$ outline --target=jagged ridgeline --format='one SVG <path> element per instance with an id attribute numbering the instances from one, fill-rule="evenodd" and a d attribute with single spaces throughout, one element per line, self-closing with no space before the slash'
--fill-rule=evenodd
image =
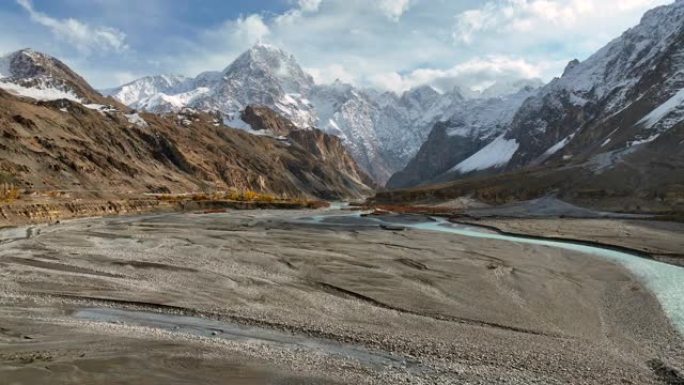
<path id="1" fill-rule="evenodd" d="M 155 112 L 169 112 L 185 107 L 219 111 L 231 125 L 248 128 L 240 119 L 240 113 L 249 103 L 268 106 L 290 120 L 300 129 L 319 128 L 327 133 L 340 137 L 358 164 L 380 184 L 384 185 L 392 174 L 404 168 L 426 139 L 434 123 L 462 108 L 465 99 L 457 88 L 440 92 L 429 86 L 423 86 L 412 89 L 401 95 L 369 89 L 361 89 L 339 81 L 326 85 L 315 84 L 312 78 L 304 72 L 294 57 L 278 48 L 264 44 L 257 44 L 240 56 L 223 71 L 205 72 L 194 78 L 172 75 L 149 76 L 104 92 L 130 107 Z M 505 84 L 495 84 L 481 95 L 483 99 L 496 99 L 502 95 L 514 94 L 521 90 L 542 86 L 540 80 L 526 80 Z"/>

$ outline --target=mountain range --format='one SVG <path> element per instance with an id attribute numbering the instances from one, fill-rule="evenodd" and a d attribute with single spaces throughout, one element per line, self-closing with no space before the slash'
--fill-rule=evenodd
<path id="1" fill-rule="evenodd" d="M 304 176 L 292 164 L 286 165 L 289 180 L 311 195 L 334 195 L 333 191 L 359 196 L 371 185 L 386 185 L 390 190 L 407 189 L 407 196 L 424 198 L 479 194 L 481 199 L 497 201 L 557 194 L 571 200 L 602 198 L 618 202 L 625 197 L 664 203 L 666 207 L 682 204 L 684 153 L 684 0 L 648 11 L 638 24 L 582 62 L 573 59 L 561 76 L 544 85 L 536 79 L 495 84 L 479 93 L 459 89 L 439 90 L 427 85 L 408 90 L 400 95 L 337 82 L 317 85 L 291 55 L 276 47 L 258 43 L 221 71 L 204 72 L 195 77 L 172 75 L 147 76 L 116 88 L 98 92 L 57 59 L 27 49 L 0 58 L 0 88 L 7 90 L 2 95 L 31 105 L 69 113 L 63 120 L 76 119 L 86 133 L 88 129 L 72 113 L 92 119 L 88 124 L 114 125 L 125 130 L 143 130 L 138 119 L 148 124 L 144 130 L 165 130 L 147 122 L 153 121 L 166 128 L 179 124 L 188 130 L 197 122 L 211 131 L 232 127 L 231 134 L 263 147 L 262 156 L 274 147 L 291 157 L 295 147 L 305 152 L 302 168 L 310 170 L 314 162 L 329 169 Z M 5 120 L 34 127 L 53 121 L 35 111 L 32 118 L 7 110 Z M 1 170 L 25 171 L 8 153 Z M 218 170 L 204 170 L 201 177 L 229 182 Z M 190 143 L 178 152 L 200 152 L 207 143 Z M 401 191 L 379 192 L 380 200 L 401 196 Z M 281 166 L 260 166 L 261 175 L 276 170 Z M 180 143 L 177 132 L 167 132 L 169 142 Z M 277 189 L 295 191 L 283 181 Z M 249 158 L 247 147 L 236 151 Z M 8 132 L 6 138 L 20 137 L 15 132 Z M 251 167 L 239 162 L 245 173 Z M 623 202 L 614 204 L 618 209 L 625 209 Z M 59 159 L 59 152 L 49 156 Z"/>
<path id="2" fill-rule="evenodd" d="M 116 88 L 102 91 L 132 108 L 158 113 L 165 113 L 187 107 L 220 113 L 228 125 L 249 130 L 239 116 L 245 107 L 251 104 L 267 106 L 286 117 L 301 129 L 319 128 L 327 133 L 340 137 L 360 166 L 383 186 L 395 172 L 404 168 L 426 139 L 433 125 L 453 110 L 468 109 L 462 106 L 466 100 L 458 88 L 442 93 L 429 86 L 418 87 L 401 94 L 360 88 L 337 81 L 332 84 L 318 85 L 301 67 L 293 56 L 274 46 L 259 43 L 241 55 L 222 71 L 205 72 L 193 78 L 176 75 L 159 75 L 145 77 Z M 542 86 L 540 80 L 522 80 L 493 85 L 479 96 L 486 98 L 516 92 L 520 89 Z"/>

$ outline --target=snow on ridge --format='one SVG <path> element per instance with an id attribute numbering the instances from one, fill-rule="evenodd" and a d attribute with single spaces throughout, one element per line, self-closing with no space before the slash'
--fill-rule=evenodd
<path id="1" fill-rule="evenodd" d="M 247 123 L 241 118 L 240 114 L 234 113 L 236 114 L 230 114 L 224 117 L 223 122 L 226 126 L 242 130 L 251 133 L 256 134 L 258 130 L 254 130 L 252 126 L 248 123 Z"/>
<path id="2" fill-rule="evenodd" d="M 41 101 L 49 101 L 63 99 L 70 100 L 82 104 L 83 102 L 77 95 L 70 91 L 69 92 L 54 88 L 28 88 L 13 83 L 0 81 L 0 88 L 1 88 L 13 94 Z"/>
<path id="3" fill-rule="evenodd" d="M 627 143 L 627 147 L 633 147 L 652 142 L 657 139 L 660 135 L 660 133 L 656 133 L 644 139 L 638 139 Z"/>
<path id="4" fill-rule="evenodd" d="M 142 99 L 130 105 L 132 107 L 138 109 L 143 109 L 149 111 L 156 112 L 160 111 L 169 112 L 173 110 L 179 110 L 191 104 L 192 101 L 197 98 L 210 92 L 209 87 L 198 87 L 198 88 L 185 92 L 171 95 L 161 92 L 152 95 Z"/>
<path id="5" fill-rule="evenodd" d="M 637 125 L 644 124 L 646 128 L 653 128 L 654 126 L 676 110 L 680 108 L 684 108 L 684 89 L 682 89 L 665 102 L 648 114 L 637 123 Z"/>
<path id="6" fill-rule="evenodd" d="M 479 151 L 452 168 L 449 172 L 455 172 L 466 173 L 474 171 L 478 171 L 505 166 L 517 151 L 519 147 L 519 143 L 514 139 L 505 139 L 504 133 Z"/>
<path id="7" fill-rule="evenodd" d="M 131 114 L 125 114 L 126 119 L 127 118 L 128 122 L 142 128 L 148 127 L 148 123 L 138 114 L 140 113 L 135 113 Z"/>
<path id="8" fill-rule="evenodd" d="M 39 101 L 69 100 L 80 104 L 89 109 L 97 111 L 101 113 L 112 112 L 117 111 L 117 109 L 111 106 L 92 103 L 87 103 L 76 95 L 73 91 L 67 91 L 52 87 L 39 88 L 37 87 L 26 87 L 13 83 L 4 81 L 0 81 L 0 88 L 10 93 L 18 96 L 30 98 Z M 61 111 L 65 112 L 63 108 Z"/>

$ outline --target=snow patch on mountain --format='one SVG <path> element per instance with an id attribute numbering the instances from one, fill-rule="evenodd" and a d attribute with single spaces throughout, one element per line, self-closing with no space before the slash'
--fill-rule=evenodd
<path id="1" fill-rule="evenodd" d="M 633 141 L 628 142 L 628 147 L 632 147 L 637 146 L 655 141 L 660 135 L 660 133 L 656 133 L 654 134 L 653 134 L 648 137 L 642 139 L 638 139 Z"/>
<path id="2" fill-rule="evenodd" d="M 677 116 L 668 124 L 670 127 L 680 121 L 684 120 L 684 101 L 684 89 L 682 89 L 668 100 L 659 106 L 639 121 L 637 124 L 642 124 L 649 128 L 653 128 L 656 124 L 660 122 L 665 118 L 676 113 Z"/>
<path id="3" fill-rule="evenodd" d="M 159 113 L 176 111 L 193 104 L 193 101 L 202 96 L 210 92 L 210 89 L 206 87 L 199 87 L 189 91 L 170 95 L 162 92 L 157 93 L 133 103 L 130 107 L 147 111 Z"/>
<path id="4" fill-rule="evenodd" d="M 544 157 L 548 157 L 555 154 L 567 146 L 567 145 L 575 136 L 575 134 L 572 134 L 567 137 L 563 139 L 547 150 L 543 155 Z"/>
<path id="5" fill-rule="evenodd" d="M 506 139 L 505 135 L 501 135 L 479 151 L 452 168 L 452 172 L 468 173 L 474 171 L 480 171 L 492 168 L 497 168 L 507 165 L 519 147 L 519 143 L 514 139 Z"/>
<path id="6" fill-rule="evenodd" d="M 67 99 L 79 103 L 83 103 L 83 101 L 72 92 L 50 87 L 43 88 L 35 87 L 24 87 L 17 84 L 3 81 L 0 81 L 0 88 L 1 88 L 8 92 L 19 96 L 31 98 L 40 101 L 49 101 L 63 99 Z"/>
<path id="7" fill-rule="evenodd" d="M 128 122 L 142 128 L 148 127 L 148 123 L 137 113 L 132 113 L 134 114 L 125 114 L 126 119 L 127 118 Z"/>
<path id="8" fill-rule="evenodd" d="M 239 114 L 233 114 L 224 117 L 223 122 L 226 126 L 246 131 L 250 133 L 257 134 L 260 130 L 254 130 L 252 126 L 244 121 Z"/>

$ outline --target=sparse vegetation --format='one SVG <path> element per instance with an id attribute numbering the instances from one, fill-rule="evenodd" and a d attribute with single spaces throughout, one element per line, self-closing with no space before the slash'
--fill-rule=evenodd
<path id="1" fill-rule="evenodd" d="M 431 215 L 438 216 L 443 215 L 448 216 L 460 211 L 452 208 L 442 207 L 438 207 L 415 205 L 389 204 L 379 204 L 377 205 L 365 205 L 361 208 L 368 209 L 374 209 L 380 212 L 392 212 L 406 214 L 412 214 Z"/>
<path id="2" fill-rule="evenodd" d="M 285 196 L 279 196 L 268 193 L 262 193 L 248 189 L 244 190 L 232 189 L 228 191 L 209 193 L 179 194 L 166 194 L 158 195 L 157 199 L 168 202 L 195 201 L 197 202 L 208 201 L 226 201 L 243 202 L 266 203 L 275 203 L 295 205 L 307 208 L 316 208 L 327 207 L 328 203 L 323 201 L 309 200 L 301 198 L 289 198 Z"/>
<path id="3" fill-rule="evenodd" d="M 0 184 L 0 203 L 10 203 L 21 198 L 21 190 L 13 184 L 5 183 Z"/>

